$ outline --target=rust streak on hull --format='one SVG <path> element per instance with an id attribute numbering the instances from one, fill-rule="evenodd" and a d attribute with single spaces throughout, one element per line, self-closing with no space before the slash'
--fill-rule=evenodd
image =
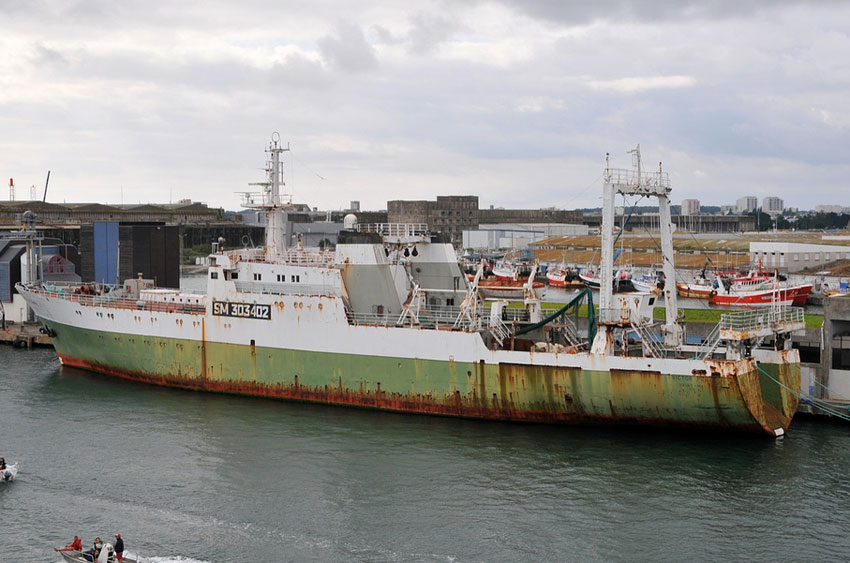
<path id="1" fill-rule="evenodd" d="M 718 429 L 763 434 L 767 427 L 761 427 L 757 424 L 731 424 L 704 422 L 687 422 L 651 417 L 630 417 L 612 411 L 609 416 L 584 412 L 546 409 L 534 410 L 514 408 L 509 394 L 490 403 L 476 399 L 474 392 L 466 396 L 457 391 L 441 401 L 430 394 L 406 393 L 389 393 L 378 388 L 376 390 L 343 388 L 336 385 L 306 386 L 295 377 L 293 383 L 268 385 L 249 381 L 217 381 L 207 378 L 202 379 L 174 376 L 167 377 L 121 370 L 65 355 L 59 355 L 63 365 L 92 371 L 143 383 L 190 390 L 214 392 L 389 411 L 486 420 L 569 425 L 581 424 L 594 425 L 635 425 L 665 428 L 691 428 Z M 503 373 L 500 379 L 503 384 L 513 377 Z"/>

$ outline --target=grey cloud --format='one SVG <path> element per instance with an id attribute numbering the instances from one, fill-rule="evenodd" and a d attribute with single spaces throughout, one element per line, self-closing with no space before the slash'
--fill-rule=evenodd
<path id="1" fill-rule="evenodd" d="M 413 26 L 410 32 L 411 52 L 417 54 L 424 54 L 429 52 L 438 44 L 450 38 L 459 27 L 456 23 L 443 17 L 421 14 L 411 18 Z"/>
<path id="2" fill-rule="evenodd" d="M 270 78 L 273 83 L 309 89 L 323 89 L 329 87 L 332 83 L 331 77 L 320 64 L 300 55 L 289 55 L 283 62 L 275 63 L 270 72 Z"/>
<path id="3" fill-rule="evenodd" d="M 567 0 L 495 0 L 506 6 L 532 17 L 556 23 L 568 25 L 582 25 L 597 20 L 617 21 L 623 23 L 629 21 L 661 21 L 722 19 L 752 15 L 764 12 L 777 10 L 790 5 L 807 5 L 812 2 L 805 0 L 719 0 L 708 2 L 699 0 L 597 0 L 590 2 Z M 843 0 L 823 0 L 822 4 L 831 3 L 840 4 Z"/>
<path id="4" fill-rule="evenodd" d="M 378 62 L 372 47 L 367 41 L 361 29 L 356 25 L 346 22 L 341 22 L 337 27 L 337 36 L 328 35 L 317 40 L 318 47 L 323 57 L 330 65 L 347 72 L 362 72 L 371 70 L 377 67 Z"/>
<path id="5" fill-rule="evenodd" d="M 69 66 L 69 61 L 61 52 L 52 48 L 48 47 L 41 43 L 34 44 L 34 54 L 30 60 L 36 66 L 41 66 L 60 67 L 65 68 Z"/>
<path id="6" fill-rule="evenodd" d="M 392 32 L 384 27 L 379 25 L 376 25 L 371 28 L 377 37 L 379 42 L 383 44 L 391 44 L 389 45 L 404 43 L 404 38 L 395 36 Z"/>
<path id="7" fill-rule="evenodd" d="M 52 1 L 47 0 L 0 0 L 0 13 L 6 15 L 17 16 L 27 20 L 48 24 L 52 23 L 85 22 L 95 23 L 119 16 L 121 12 L 126 11 L 128 3 L 118 3 L 105 0 Z M 148 6 L 147 11 L 151 11 Z"/>
<path id="8" fill-rule="evenodd" d="M 55 70 L 61 69 L 58 75 L 73 76 L 75 80 L 99 79 L 108 84 L 125 83 L 167 85 L 170 90 L 181 86 L 209 93 L 221 93 L 252 89 L 264 82 L 265 71 L 247 64 L 242 61 L 224 59 L 215 61 L 193 60 L 174 62 L 149 58 L 139 53 L 116 52 L 105 55 L 96 54 L 84 49 L 60 52 L 36 43 L 34 63 Z M 303 77 L 306 73 L 296 61 L 293 66 Z M 276 66 L 272 74 L 280 71 Z"/>

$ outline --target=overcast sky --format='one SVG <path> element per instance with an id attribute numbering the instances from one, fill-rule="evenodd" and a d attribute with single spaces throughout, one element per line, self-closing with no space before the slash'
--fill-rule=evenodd
<path id="1" fill-rule="evenodd" d="M 629 167 L 627 151 L 639 142 L 648 167 L 662 161 L 671 178 L 673 203 L 696 197 L 705 205 L 727 204 L 744 195 L 780 196 L 788 207 L 850 202 L 850 2 L 747 1 L 495 0 L 393 2 L 317 0 L 308 3 L 271 1 L 0 0 L 0 176 L 5 175 L 0 200 L 8 199 L 8 178 L 15 178 L 17 199 L 30 199 L 31 184 L 41 199 L 47 170 L 51 170 L 48 202 L 163 203 L 184 198 L 238 210 L 239 193 L 263 178 L 264 150 L 274 130 L 293 148 L 285 160 L 293 200 L 326 209 L 343 209 L 358 199 L 362 209 L 385 209 L 387 199 L 434 199 L 436 195 L 477 194 L 482 206 L 574 208 L 599 205 L 605 152 L 611 152 L 613 166 Z"/>

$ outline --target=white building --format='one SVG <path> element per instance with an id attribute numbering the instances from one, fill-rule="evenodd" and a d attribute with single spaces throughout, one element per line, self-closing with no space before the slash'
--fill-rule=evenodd
<path id="1" fill-rule="evenodd" d="M 487 250 L 504 249 L 526 249 L 531 243 L 557 236 L 576 236 L 589 234 L 587 225 L 560 224 L 540 224 L 514 223 L 512 224 L 481 224 L 477 230 L 463 230 L 463 249 Z"/>
<path id="2" fill-rule="evenodd" d="M 758 264 L 769 271 L 775 269 L 785 272 L 795 272 L 810 268 L 819 268 L 829 263 L 839 260 L 850 260 L 850 246 L 804 243 L 782 242 L 750 242 L 749 249 L 751 263 Z"/>
<path id="3" fill-rule="evenodd" d="M 814 209 L 815 212 L 820 213 L 847 213 L 850 211 L 850 207 L 843 206 L 839 205 L 817 205 Z"/>
<path id="4" fill-rule="evenodd" d="M 756 210 L 758 203 L 757 197 L 753 196 L 745 196 L 736 200 L 737 212 L 740 214 L 749 213 Z"/>
<path id="5" fill-rule="evenodd" d="M 762 211 L 772 216 L 781 214 L 784 209 L 784 203 L 782 199 L 778 197 L 771 196 L 763 198 L 762 205 Z"/>
<path id="6" fill-rule="evenodd" d="M 700 212 L 700 203 L 698 199 L 685 199 L 681 201 L 681 206 L 680 215 L 698 215 Z"/>

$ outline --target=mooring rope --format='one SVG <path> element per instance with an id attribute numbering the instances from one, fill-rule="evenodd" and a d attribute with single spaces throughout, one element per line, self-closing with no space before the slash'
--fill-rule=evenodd
<path id="1" fill-rule="evenodd" d="M 766 376 L 780 386 L 799 398 L 815 406 L 826 413 L 846 421 L 850 422 L 850 414 L 837 409 L 850 410 L 850 405 L 845 406 L 841 405 L 834 405 L 823 400 L 806 393 L 792 389 L 777 379 L 758 365 L 756 365 L 757 370 L 762 374 Z"/>

